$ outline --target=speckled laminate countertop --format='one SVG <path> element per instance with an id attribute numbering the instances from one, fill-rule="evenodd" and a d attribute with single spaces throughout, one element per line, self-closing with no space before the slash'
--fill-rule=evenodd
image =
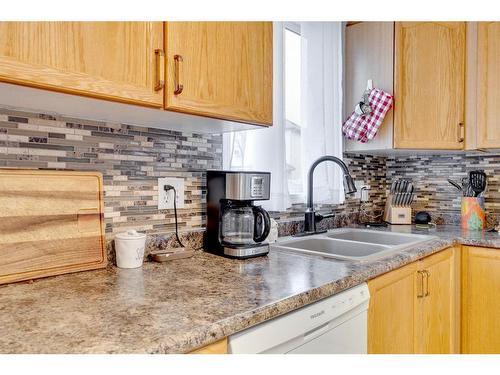
<path id="1" fill-rule="evenodd" d="M 391 255 L 375 262 L 349 262 L 274 250 L 266 257 L 243 260 L 232 260 L 200 252 L 192 258 L 160 264 L 146 263 L 143 268 L 130 270 L 113 268 L 53 277 L 32 282 L 0 286 L 0 353 L 172 353 L 187 352 L 269 319 L 288 312 L 361 283 L 376 276 L 443 249 L 455 243 L 500 248 L 500 236 L 496 233 L 463 233 L 456 227 L 444 226 L 432 231 L 420 231 L 408 226 L 397 226 L 393 230 L 436 235 L 440 238 Z"/>

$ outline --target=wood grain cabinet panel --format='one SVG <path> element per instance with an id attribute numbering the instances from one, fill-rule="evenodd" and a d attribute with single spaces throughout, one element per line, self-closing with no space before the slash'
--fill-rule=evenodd
<path id="1" fill-rule="evenodd" d="M 189 353 L 190 354 L 227 354 L 228 350 L 228 343 L 227 338 L 225 338 L 205 346 L 197 349 Z"/>
<path id="2" fill-rule="evenodd" d="M 459 353 L 460 312 L 459 295 L 459 256 L 456 248 L 449 248 L 426 258 L 380 276 L 368 282 L 370 293 L 370 302 L 368 314 L 368 352 L 374 354 L 420 353 L 424 354 L 445 353 Z"/>
<path id="3" fill-rule="evenodd" d="M 156 49 L 163 50 L 163 22 L 0 22 L 0 81 L 13 83 L 105 99 L 157 107 L 163 107 L 163 90 L 154 88 L 164 74 L 164 69 L 157 64 L 165 64 L 155 53 Z"/>
<path id="4" fill-rule="evenodd" d="M 477 143 L 477 148 L 500 148 L 500 22 L 479 22 L 477 28 Z"/>
<path id="5" fill-rule="evenodd" d="M 167 72 L 166 109 L 193 114 L 265 125 L 272 125 L 272 76 L 273 72 L 272 53 L 272 38 L 273 34 L 271 22 L 165 22 Z"/>
<path id="6" fill-rule="evenodd" d="M 463 149 L 463 143 L 465 60 L 465 22 L 395 22 L 395 62 L 394 81 L 395 91 L 394 124 L 394 147 L 414 149 Z"/>
<path id="7" fill-rule="evenodd" d="M 416 332 L 418 341 L 417 353 L 425 354 L 439 354 L 460 353 L 459 327 L 460 321 L 458 313 L 460 308 L 459 287 L 459 266 L 457 249 L 451 248 L 423 259 L 420 263 L 420 271 L 419 275 L 422 279 L 416 281 L 422 281 L 423 287 L 421 297 L 417 297 L 417 304 L 420 317 L 416 320 L 417 324 Z"/>
<path id="8" fill-rule="evenodd" d="M 500 250 L 485 248 L 463 246 L 462 271 L 462 353 L 481 354 L 500 354 Z"/>
<path id="9" fill-rule="evenodd" d="M 414 331 L 415 323 L 415 294 L 416 290 L 415 279 L 417 264 L 413 263 L 378 277 L 368 282 L 370 297 L 368 317 L 368 353 L 375 354 L 410 354 L 415 352 L 415 335 Z"/>

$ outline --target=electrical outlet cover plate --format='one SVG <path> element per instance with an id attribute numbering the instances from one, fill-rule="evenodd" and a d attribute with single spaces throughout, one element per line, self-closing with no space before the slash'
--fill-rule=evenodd
<path id="1" fill-rule="evenodd" d="M 361 181 L 357 180 L 359 181 L 355 181 L 355 186 L 357 190 L 353 197 L 356 199 L 360 199 L 362 203 L 368 201 L 368 192 L 366 189 L 370 189 L 370 185 L 367 185 L 363 182 L 365 181 Z M 365 189 L 366 190 L 362 190 L 364 187 Z"/>
<path id="2" fill-rule="evenodd" d="M 158 209 L 173 209 L 174 207 L 173 201 L 174 197 L 174 190 L 167 191 L 163 190 L 165 185 L 171 185 L 175 187 L 177 195 L 176 205 L 178 209 L 184 208 L 185 182 L 183 178 L 166 177 L 164 178 L 158 178 Z"/>

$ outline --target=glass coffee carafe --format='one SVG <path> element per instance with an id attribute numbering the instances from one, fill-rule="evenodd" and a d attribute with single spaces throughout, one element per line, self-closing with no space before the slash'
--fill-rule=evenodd
<path id="1" fill-rule="evenodd" d="M 259 206 L 248 205 L 236 206 L 227 205 L 224 209 L 221 219 L 221 225 L 220 240 L 222 244 L 230 246 L 251 246 L 264 241 L 268 236 L 270 229 L 270 218 L 268 212 Z"/>

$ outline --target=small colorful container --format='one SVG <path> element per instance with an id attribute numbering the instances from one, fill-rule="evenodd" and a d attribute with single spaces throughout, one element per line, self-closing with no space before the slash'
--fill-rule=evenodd
<path id="1" fill-rule="evenodd" d="M 485 204 L 484 197 L 462 197 L 461 204 L 461 228 L 465 230 L 482 230 L 486 227 L 485 210 Z"/>

